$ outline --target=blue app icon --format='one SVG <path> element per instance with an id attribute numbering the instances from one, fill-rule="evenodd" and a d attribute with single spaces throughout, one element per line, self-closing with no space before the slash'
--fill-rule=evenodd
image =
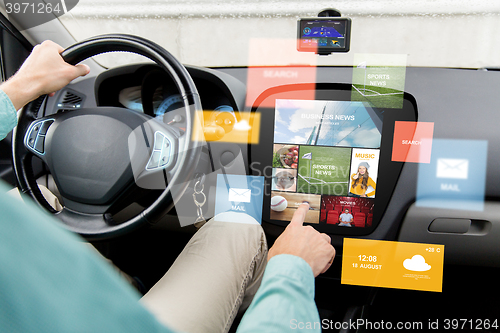
<path id="1" fill-rule="evenodd" d="M 223 174 L 218 174 L 217 181 L 215 212 L 216 217 L 219 213 L 229 212 L 244 213 L 250 216 L 260 224 L 262 220 L 263 190 L 264 190 L 264 176 L 258 176 L 235 175 Z M 242 221 L 233 221 L 237 223 Z"/>
<path id="2" fill-rule="evenodd" d="M 419 164 L 417 188 L 417 206 L 428 207 L 482 211 L 484 207 L 487 157 L 487 141 L 481 140 L 466 140 L 434 139 L 432 145 L 432 153 L 430 163 L 423 163 Z"/>

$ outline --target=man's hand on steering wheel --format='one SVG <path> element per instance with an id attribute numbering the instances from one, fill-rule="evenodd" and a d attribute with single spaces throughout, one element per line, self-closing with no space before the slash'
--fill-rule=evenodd
<path id="1" fill-rule="evenodd" d="M 57 44 L 51 41 L 46 41 L 34 47 L 32 52 L 16 74 L 0 86 L 0 88 L 8 95 L 16 109 L 19 109 L 39 96 L 46 94 L 52 94 L 65 86 L 77 77 L 87 75 L 91 69 L 87 65 L 79 64 L 75 66 L 71 65 L 64 61 L 60 54 L 64 49 Z"/>
<path id="2" fill-rule="evenodd" d="M 202 107 L 196 86 L 188 71 L 173 55 L 157 44 L 141 37 L 121 34 L 109 34 L 94 37 L 81 41 L 64 50 L 53 42 L 45 42 L 36 48 L 16 75 L 2 86 L 16 108 L 28 103 L 19 113 L 17 127 L 13 130 L 12 143 L 13 166 L 19 189 L 23 193 L 31 197 L 40 206 L 56 216 L 70 230 L 90 239 L 106 239 L 120 236 L 144 226 L 157 223 L 173 206 L 175 200 L 180 198 L 193 179 L 201 151 L 201 137 L 192 136 L 193 120 Z M 170 125 L 155 121 L 151 116 L 118 106 L 102 106 L 91 103 L 71 112 L 56 112 L 49 110 L 47 115 L 39 116 L 46 95 L 62 88 L 72 80 L 89 72 L 88 66 L 77 64 L 96 55 L 108 52 L 129 52 L 141 55 L 155 62 L 172 80 L 179 93 L 185 113 L 185 131 Z M 38 187 L 31 163 L 35 157 L 43 161 L 53 178 L 61 196 L 63 207 L 57 211 L 48 204 Z M 113 215 L 132 203 L 137 203 L 144 197 L 144 189 L 162 189 L 143 205 L 139 203 L 142 210 L 125 221 L 115 221 Z"/>

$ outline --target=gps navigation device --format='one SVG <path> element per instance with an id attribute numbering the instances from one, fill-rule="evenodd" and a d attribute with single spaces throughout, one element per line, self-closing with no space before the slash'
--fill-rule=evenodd
<path id="1" fill-rule="evenodd" d="M 351 20 L 348 18 L 332 17 L 319 17 L 315 18 L 305 18 L 298 20 L 297 45 L 297 50 L 301 52 L 314 52 L 320 54 L 329 54 L 333 52 L 348 52 L 350 48 L 350 42 Z"/>

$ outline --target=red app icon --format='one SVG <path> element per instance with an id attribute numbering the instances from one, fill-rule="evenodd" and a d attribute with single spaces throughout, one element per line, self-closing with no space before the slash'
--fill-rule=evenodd
<path id="1" fill-rule="evenodd" d="M 430 163 L 432 147 L 432 143 L 434 123 L 430 122 L 420 122 L 400 121 L 396 121 L 395 124 L 393 146 L 392 157 L 392 161 L 422 163 Z"/>
<path id="2" fill-rule="evenodd" d="M 288 99 L 315 100 L 317 54 L 306 52 L 297 52 L 297 39 L 293 38 L 251 38 L 249 44 L 249 50 L 247 80 L 247 86 L 246 107 L 257 106 L 275 108 L 275 98 Z M 292 93 L 289 85 L 306 84 L 299 90 L 295 89 Z M 267 94 L 262 93 L 271 88 L 276 88 Z M 275 64 L 275 66 L 268 66 L 271 64 Z M 280 95 L 280 93 L 285 93 L 285 95 Z M 254 104 L 259 101 L 258 105 Z"/>
<path id="3" fill-rule="evenodd" d="M 288 98 L 300 99 L 305 100 L 315 100 L 316 67 L 303 67 L 293 66 L 287 67 L 285 66 L 281 67 L 278 66 L 274 67 L 248 67 L 247 92 L 246 106 L 253 106 L 253 104 L 261 93 L 270 88 L 282 87 L 293 84 L 308 84 L 307 89 L 292 92 L 288 94 Z M 259 105 L 265 107 L 274 107 L 274 100 L 270 99 L 266 99 Z M 280 98 L 287 98 L 286 96 L 280 96 Z"/>

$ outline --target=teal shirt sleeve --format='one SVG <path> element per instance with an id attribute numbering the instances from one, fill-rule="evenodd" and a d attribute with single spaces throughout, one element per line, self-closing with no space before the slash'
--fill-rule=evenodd
<path id="1" fill-rule="evenodd" d="M 8 96 L 0 89 L 0 140 L 4 139 L 7 135 L 17 124 L 17 112 Z"/>
<path id="2" fill-rule="evenodd" d="M 5 193 L 8 189 L 4 184 L 0 185 L 0 332 L 37 332 L 41 333 L 96 332 L 144 333 L 163 332 L 167 333 L 172 332 L 156 320 L 154 316 L 139 303 L 140 295 L 124 281 L 77 236 L 62 228 L 53 217 L 39 209 L 30 201 L 25 202 L 12 198 Z"/>
<path id="3" fill-rule="evenodd" d="M 261 285 L 238 328 L 237 333 L 260 332 L 321 332 L 321 325 L 318 311 L 314 299 L 314 277 L 311 267 L 302 258 L 291 255 L 283 254 L 274 257 L 268 262 Z"/>

